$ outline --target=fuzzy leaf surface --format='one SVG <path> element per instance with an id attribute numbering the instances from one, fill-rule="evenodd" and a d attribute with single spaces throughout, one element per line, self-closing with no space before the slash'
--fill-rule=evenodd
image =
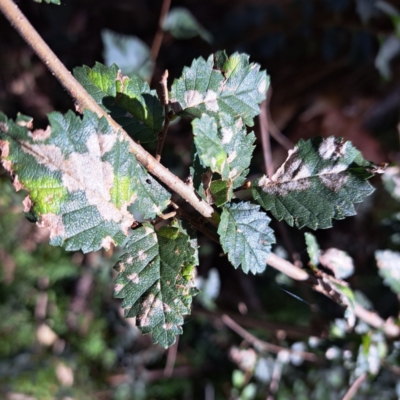
<path id="1" fill-rule="evenodd" d="M 400 252 L 396 252 L 389 250 L 383 250 L 375 252 L 375 257 L 377 262 L 379 275 L 384 279 L 384 283 L 391 288 L 392 291 L 400 295 Z"/>
<path id="2" fill-rule="evenodd" d="M 180 224 L 175 222 L 170 226 L 164 226 L 157 233 L 152 225 L 146 223 L 134 231 L 125 247 L 127 251 L 114 268 L 120 273 L 115 282 L 115 297 L 124 299 L 122 305 L 125 310 L 125 317 L 136 317 L 138 327 L 144 334 L 152 333 L 153 342 L 157 343 L 166 348 L 174 344 L 176 335 L 182 333 L 183 315 L 190 314 L 190 310 L 192 298 L 198 292 L 194 283 L 194 268 L 198 264 L 196 240 L 191 237 Z"/>
<path id="3" fill-rule="evenodd" d="M 30 131 L 31 119 L 20 115 L 15 123 L 0 112 L 0 146 L 3 166 L 11 174 L 16 190 L 24 189 L 29 193 L 24 202 L 24 210 L 32 220 L 36 221 L 40 227 L 50 228 L 50 244 L 63 246 L 68 250 L 95 251 L 102 247 L 108 248 L 111 243 L 118 244 L 124 242 L 134 218 L 127 208 L 132 205 L 147 218 L 155 217 L 167 206 L 170 196 L 168 192 L 146 173 L 133 154 L 129 152 L 129 144 L 121 135 L 115 133 L 104 118 L 99 119 L 93 112 L 86 111 L 82 119 L 70 111 L 66 114 L 54 113 L 49 114 L 50 126 L 45 130 Z"/>
<path id="4" fill-rule="evenodd" d="M 259 114 L 259 104 L 265 99 L 269 81 L 265 71 L 259 72 L 259 65 L 249 62 L 249 55 L 236 53 L 229 57 L 220 52 L 215 55 L 211 55 L 206 61 L 202 58 L 194 60 L 191 66 L 184 68 L 182 77 L 174 81 L 171 90 L 171 106 L 178 115 L 194 118 L 201 117 L 203 113 L 218 119 L 218 113 L 225 113 L 236 119 L 241 118 L 244 123 L 249 126 L 254 126 L 253 118 Z"/>
<path id="5" fill-rule="evenodd" d="M 283 219 L 290 225 L 296 224 L 298 228 L 307 226 L 313 229 L 332 227 L 332 219 L 343 219 L 348 216 L 355 215 L 354 203 L 358 203 L 373 192 L 373 188 L 367 181 L 373 174 L 373 164 L 363 159 L 361 153 L 349 142 L 345 142 L 340 138 L 330 137 L 325 139 L 318 137 L 305 141 L 301 140 L 293 150 L 289 151 L 289 155 L 285 162 L 270 179 L 265 176 L 257 180 L 252 187 L 253 198 L 266 210 L 271 210 L 272 214 L 279 220 Z"/>
<path id="6" fill-rule="evenodd" d="M 236 204 L 229 203 L 224 206 L 218 230 L 222 247 L 232 265 L 237 268 L 241 265 L 242 270 L 246 273 L 251 272 L 254 274 L 265 271 L 268 257 L 271 251 L 271 246 L 275 241 L 273 231 L 269 226 L 270 218 L 264 213 L 259 211 L 259 206 L 253 204 L 248 202 L 241 202 Z"/>
<path id="7" fill-rule="evenodd" d="M 164 108 L 161 104 L 158 98 L 155 90 L 151 90 L 147 83 L 135 75 L 130 77 L 122 76 L 115 64 L 109 67 L 97 63 L 91 70 L 88 66 L 79 67 L 74 69 L 74 75 L 76 78 L 102 108 L 109 112 L 113 119 L 121 125 L 133 139 L 141 143 L 148 143 L 156 140 L 158 132 L 160 132 L 162 128 L 164 120 Z"/>

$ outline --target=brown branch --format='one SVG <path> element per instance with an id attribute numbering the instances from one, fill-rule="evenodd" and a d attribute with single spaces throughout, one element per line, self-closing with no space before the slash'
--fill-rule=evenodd
<path id="1" fill-rule="evenodd" d="M 171 346 L 168 350 L 166 365 L 164 369 L 164 377 L 166 378 L 170 378 L 173 372 L 176 360 L 177 353 L 179 342 L 179 334 L 178 336 L 177 334 L 175 343 Z"/>
<path id="2" fill-rule="evenodd" d="M 6 17 L 29 45 L 42 60 L 53 74 L 70 94 L 72 98 L 76 101 L 80 109 L 88 109 L 94 112 L 100 117 L 104 117 L 116 132 L 121 131 L 125 138 L 130 144 L 130 151 L 135 154 L 139 162 L 152 174 L 158 178 L 165 184 L 191 204 L 200 214 L 207 218 L 212 218 L 214 210 L 209 204 L 204 201 L 199 199 L 192 188 L 187 185 L 161 164 L 138 144 L 132 140 L 129 136 L 95 101 L 82 86 L 65 67 L 41 37 L 12 0 L 0 0 L 0 9 Z"/>
<path id="3" fill-rule="evenodd" d="M 163 0 L 163 2 L 161 10 L 158 24 L 158 28 L 154 39 L 152 45 L 150 53 L 153 60 L 156 61 L 157 58 L 160 50 L 164 35 L 163 25 L 166 17 L 170 8 L 171 0 Z"/>
<path id="4" fill-rule="evenodd" d="M 366 380 L 368 376 L 366 372 L 365 372 L 357 378 L 353 383 L 345 395 L 342 400 L 351 400 L 353 397 L 355 395 L 362 384 Z"/>
<path id="5" fill-rule="evenodd" d="M 160 161 L 163 148 L 168 129 L 171 119 L 170 117 L 168 103 L 169 103 L 168 92 L 167 82 L 168 76 L 168 70 L 165 70 L 161 78 L 160 84 L 161 84 L 162 93 L 161 97 L 162 103 L 164 107 L 164 112 L 165 116 L 163 128 L 161 132 L 159 132 L 157 148 L 156 153 L 156 159 L 158 162 Z"/>
<path id="6" fill-rule="evenodd" d="M 313 353 L 300 351 L 289 349 L 270 343 L 264 341 L 259 339 L 247 331 L 238 324 L 231 318 L 227 315 L 223 314 L 221 318 L 225 325 L 227 326 L 252 345 L 256 348 L 268 352 L 272 353 L 277 354 L 282 351 L 287 351 L 292 354 L 297 354 L 301 356 L 305 360 L 313 362 L 317 362 L 321 360 Z"/>

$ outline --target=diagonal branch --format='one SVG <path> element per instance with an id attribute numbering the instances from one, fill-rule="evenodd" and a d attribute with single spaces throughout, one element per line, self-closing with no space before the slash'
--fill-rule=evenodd
<path id="1" fill-rule="evenodd" d="M 209 204 L 204 201 L 199 199 L 192 188 L 187 185 L 162 165 L 150 154 L 130 138 L 128 134 L 101 108 L 66 68 L 34 28 L 12 0 L 0 0 L 0 9 L 14 27 L 69 93 L 76 102 L 80 110 L 88 109 L 94 112 L 100 117 L 104 117 L 115 131 L 121 131 L 130 144 L 130 151 L 134 153 L 139 162 L 152 174 L 158 178 L 165 184 L 188 202 L 202 215 L 207 218 L 212 218 L 214 210 Z"/>

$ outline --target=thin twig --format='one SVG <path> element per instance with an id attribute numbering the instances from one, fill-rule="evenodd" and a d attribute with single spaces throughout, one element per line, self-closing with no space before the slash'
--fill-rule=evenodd
<path id="1" fill-rule="evenodd" d="M 217 244 L 220 244 L 219 237 L 217 234 L 211 231 L 204 225 L 205 221 L 199 221 L 184 211 L 180 206 L 173 202 L 171 202 L 171 204 L 175 209 L 177 213 L 178 214 L 185 219 L 189 221 L 190 225 L 197 230 L 202 233 Z"/>
<path id="2" fill-rule="evenodd" d="M 166 365 L 164 369 L 164 377 L 166 378 L 170 378 L 173 372 L 176 360 L 177 353 L 179 342 L 179 334 L 178 336 L 177 334 L 175 343 L 168 349 Z"/>
<path id="3" fill-rule="evenodd" d="M 366 372 L 365 372 L 357 378 L 353 383 L 347 392 L 344 396 L 342 400 L 351 400 L 353 397 L 357 392 L 360 387 L 364 382 L 367 378 L 368 376 Z"/>
<path id="4" fill-rule="evenodd" d="M 160 81 L 162 93 L 161 96 L 162 103 L 164 107 L 164 113 L 165 115 L 163 128 L 161 132 L 159 132 L 157 148 L 156 153 L 156 159 L 158 162 L 160 161 L 163 148 L 168 129 L 171 119 L 169 114 L 169 110 L 168 103 L 169 105 L 168 90 L 167 84 L 168 76 L 168 70 L 165 70 L 162 76 Z"/>
<path id="5" fill-rule="evenodd" d="M 299 351 L 285 348 L 274 344 L 269 343 L 259 339 L 247 331 L 238 324 L 231 318 L 227 314 L 222 314 L 221 318 L 225 325 L 226 325 L 244 339 L 255 347 L 264 351 L 276 354 L 280 353 L 282 351 L 288 351 L 289 353 L 299 355 L 305 360 L 313 362 L 318 362 L 319 358 L 315 354 L 308 352 Z"/>
<path id="6" fill-rule="evenodd" d="M 187 185 L 161 164 L 138 144 L 132 140 L 126 132 L 102 109 L 65 67 L 37 32 L 12 0 L 0 0 L 0 9 L 7 18 L 28 44 L 43 61 L 53 74 L 70 94 L 72 98 L 76 101 L 80 109 L 88 109 L 94 112 L 100 117 L 104 117 L 116 132 L 122 132 L 125 138 L 130 144 L 130 151 L 135 154 L 139 162 L 152 174 L 158 178 L 165 184 L 191 204 L 200 214 L 207 218 L 212 218 L 214 211 L 212 207 L 204 201 L 199 199 L 192 188 Z"/>
<path id="7" fill-rule="evenodd" d="M 267 176 L 272 177 L 274 170 L 272 159 L 272 155 L 270 143 L 268 122 L 267 111 L 268 103 L 267 99 L 261 102 L 259 119 L 260 123 L 260 132 L 262 141 L 263 155 L 265 167 L 265 171 Z"/>
<path id="8" fill-rule="evenodd" d="M 164 26 L 164 21 L 168 13 L 171 4 L 171 0 L 163 0 L 163 2 L 160 14 L 157 31 L 152 44 L 151 51 L 151 56 L 154 62 L 157 58 L 160 50 L 164 35 L 163 24 Z"/>

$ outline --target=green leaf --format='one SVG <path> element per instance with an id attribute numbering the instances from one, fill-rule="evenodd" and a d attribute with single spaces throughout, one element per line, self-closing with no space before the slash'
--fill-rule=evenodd
<path id="1" fill-rule="evenodd" d="M 310 264 L 315 267 L 317 267 L 319 263 L 319 259 L 320 249 L 317 241 L 314 235 L 306 232 L 305 234 L 304 234 L 307 247 L 307 252 L 310 258 Z"/>
<path id="2" fill-rule="evenodd" d="M 392 291 L 400 295 L 400 252 L 396 252 L 389 250 L 384 250 L 382 251 L 375 251 L 375 257 L 377 262 L 379 275 L 384 279 L 384 283 L 391 288 Z"/>
<path id="3" fill-rule="evenodd" d="M 127 252 L 114 267 L 119 273 L 115 283 L 115 297 L 124 299 L 122 305 L 125 310 L 125 317 L 136 317 L 138 327 L 144 334 L 152 333 L 154 343 L 158 343 L 165 348 L 171 346 L 175 341 L 175 336 L 182 333 L 183 316 L 190 313 L 192 297 L 198 292 L 194 284 L 194 268 L 198 263 L 196 240 L 189 236 L 185 229 L 178 222 L 173 222 L 171 226 L 164 226 L 156 233 L 152 225 L 146 223 L 134 231 L 125 247 Z"/>
<path id="4" fill-rule="evenodd" d="M 89 93 L 102 108 L 109 112 L 112 118 L 122 126 L 133 139 L 141 143 L 148 143 L 156 140 L 158 134 L 162 129 L 164 121 L 164 108 L 159 101 L 155 90 L 151 90 L 147 83 L 138 77 L 134 75 L 130 78 L 122 75 L 115 64 L 109 68 L 97 62 L 93 70 L 86 66 L 80 67 L 74 69 L 74 75 L 78 81 L 82 84 Z"/>
<path id="5" fill-rule="evenodd" d="M 220 207 L 231 200 L 233 196 L 233 192 L 231 184 L 228 182 L 218 180 L 216 181 L 212 181 L 210 185 L 210 189 L 211 195 L 213 199 L 213 203 L 215 203 L 217 207 Z"/>
<path id="6" fill-rule="evenodd" d="M 24 209 L 40 226 L 50 228 L 50 243 L 54 245 L 63 245 L 69 250 L 95 251 L 102 247 L 108 248 L 111 243 L 120 244 L 125 240 L 134 218 L 127 208 L 131 205 L 144 214 L 144 218 L 152 218 L 161 213 L 169 202 L 170 194 L 145 172 L 129 149 L 129 144 L 121 134 L 116 134 L 104 118 L 99 119 L 93 112 L 86 111 L 82 119 L 70 111 L 66 114 L 54 113 L 49 114 L 50 126 L 45 130 L 29 131 L 27 127 L 31 125 L 31 121 L 25 117 L 19 117 L 15 123 L 0 112 L 0 145 L 3 165 L 13 178 L 13 183 L 16 190 L 24 189 L 29 193 L 24 202 Z"/>
<path id="7" fill-rule="evenodd" d="M 122 74 L 131 77 L 135 75 L 146 81 L 150 80 L 153 73 L 154 63 L 151 58 L 150 49 L 142 40 L 135 36 L 125 35 L 117 33 L 107 29 L 102 29 L 101 34 L 104 46 L 103 57 L 107 66 L 118 65 Z"/>
<path id="8" fill-rule="evenodd" d="M 205 114 L 199 119 L 195 119 L 192 123 L 193 127 L 194 141 L 198 155 L 203 165 L 210 168 L 212 172 L 218 172 L 225 181 L 229 178 L 229 169 L 227 160 L 228 156 L 221 143 L 218 133 L 217 124 L 214 118 Z"/>
<path id="9" fill-rule="evenodd" d="M 291 227 L 295 223 L 298 228 L 307 226 L 313 229 L 332 227 L 332 219 L 343 219 L 356 214 L 353 204 L 361 202 L 364 198 L 372 193 L 374 189 L 366 180 L 372 176 L 373 164 L 363 159 L 361 153 L 348 142 L 344 142 L 341 138 L 330 137 L 325 139 L 318 137 L 305 141 L 301 140 L 293 150 L 289 151 L 289 156 L 284 163 L 270 179 L 265 176 L 256 181 L 252 186 L 253 198 L 266 210 L 271 210 L 272 214 L 279 220 L 284 219 Z"/>
<path id="10" fill-rule="evenodd" d="M 163 30 L 169 32 L 177 39 L 189 39 L 194 37 L 199 36 L 207 42 L 212 43 L 212 35 L 206 30 L 205 30 L 188 9 L 181 7 L 175 7 L 174 9 L 170 10 L 163 24 Z"/>
<path id="11" fill-rule="evenodd" d="M 194 141 L 195 149 L 194 154 L 192 175 L 196 190 L 198 190 L 200 195 L 209 188 L 200 184 L 199 179 L 205 172 L 204 168 L 210 167 L 211 171 L 220 174 L 222 179 L 221 183 L 215 183 L 219 181 L 214 178 L 214 187 L 211 191 L 213 195 L 216 195 L 218 185 L 218 192 L 225 186 L 226 200 L 221 203 L 222 197 L 219 196 L 218 205 L 222 205 L 231 199 L 233 194 L 232 190 L 242 185 L 246 179 L 254 148 L 255 134 L 252 132 L 248 134 L 240 119 L 235 121 L 233 118 L 226 114 L 219 114 L 220 127 L 218 127 L 217 122 L 214 118 L 205 114 L 199 119 L 195 118 L 192 122 L 194 135 Z M 200 162 L 199 166 L 196 156 Z"/>
<path id="12" fill-rule="evenodd" d="M 214 63 L 214 56 L 210 56 L 206 62 L 203 58 L 195 59 L 191 66 L 184 68 L 182 77 L 174 81 L 171 90 L 171 97 L 170 101 L 172 109 L 179 115 L 191 118 L 201 117 L 203 113 L 214 117 L 218 120 L 218 114 L 223 113 L 228 114 L 236 120 L 241 118 L 245 125 L 254 126 L 253 118 L 259 114 L 259 104 L 265 99 L 269 81 L 265 72 L 260 72 L 258 64 L 250 64 L 248 55 L 236 53 L 224 59 L 219 52 L 217 60 L 217 67 Z"/>
<path id="13" fill-rule="evenodd" d="M 241 202 L 236 204 L 228 204 L 224 206 L 218 230 L 222 247 L 232 265 L 237 268 L 241 265 L 242 270 L 246 273 L 251 272 L 254 274 L 265 271 L 267 259 L 271 251 L 271 245 L 276 241 L 272 230 L 269 226 L 270 218 L 264 213 L 259 211 L 259 206 L 246 202 Z"/>

